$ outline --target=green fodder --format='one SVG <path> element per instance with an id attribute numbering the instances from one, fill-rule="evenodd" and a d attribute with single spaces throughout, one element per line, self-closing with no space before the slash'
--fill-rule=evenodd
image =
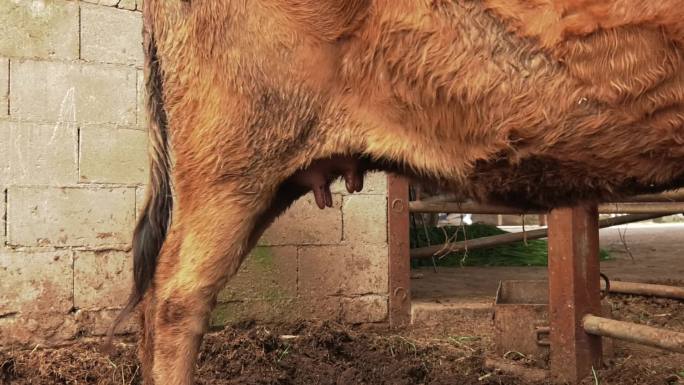
<path id="1" fill-rule="evenodd" d="M 435 259 L 437 266 L 546 266 L 548 261 L 547 240 L 535 240 L 521 241 L 488 248 L 449 253 L 445 256 L 437 255 Z M 429 227 L 425 228 L 421 226 L 410 229 L 410 240 L 411 248 L 442 244 L 447 240 L 454 242 L 509 233 L 493 225 L 476 223 L 471 225 L 459 226 Z M 420 260 L 412 259 L 412 267 L 431 266 L 433 261 L 429 258 Z M 611 257 L 605 250 L 600 249 L 600 260 L 607 260 Z"/>

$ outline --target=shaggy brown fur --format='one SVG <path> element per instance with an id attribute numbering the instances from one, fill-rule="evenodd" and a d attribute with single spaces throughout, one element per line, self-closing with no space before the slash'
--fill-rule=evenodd
<path id="1" fill-rule="evenodd" d="M 575 36 L 585 36 L 600 29 L 608 29 L 633 25 L 654 29 L 663 29 L 672 40 L 680 44 L 684 43 L 684 10 L 678 0 L 662 0 L 658 1 L 646 0 L 486 0 L 488 7 L 504 18 L 512 28 L 527 36 L 536 37 L 545 47 L 552 48 L 561 45 L 564 39 Z"/>
<path id="2" fill-rule="evenodd" d="M 137 229 L 135 252 L 136 288 L 130 305 L 134 306 L 143 294 L 144 334 L 141 344 L 141 358 L 147 384 L 191 384 L 196 353 L 218 291 L 231 277 L 269 223 L 299 196 L 339 175 L 346 175 L 355 191 L 360 172 L 375 168 L 410 174 L 480 200 L 498 200 L 525 206 L 552 207 L 684 185 L 684 71 L 681 6 L 676 1 L 464 0 L 244 0 L 206 1 L 146 0 L 144 6 L 152 151 L 152 188 L 145 215 Z M 169 223 L 166 219 L 173 185 L 173 209 Z M 327 204 L 325 186 L 318 201 Z"/>

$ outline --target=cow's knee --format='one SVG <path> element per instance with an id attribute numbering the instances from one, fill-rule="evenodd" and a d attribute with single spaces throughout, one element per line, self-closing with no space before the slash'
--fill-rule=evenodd
<path id="1" fill-rule="evenodd" d="M 200 335 L 204 333 L 207 327 L 206 322 L 207 315 L 212 309 L 212 303 L 214 302 L 198 293 L 175 291 L 171 296 L 162 300 L 159 304 L 157 319 L 156 328 L 164 330 L 176 330 L 191 334 Z"/>

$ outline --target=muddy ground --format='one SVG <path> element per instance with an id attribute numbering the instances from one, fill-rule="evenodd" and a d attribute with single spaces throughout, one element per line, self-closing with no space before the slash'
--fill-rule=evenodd
<path id="1" fill-rule="evenodd" d="M 489 329 L 474 325 L 456 325 L 435 329 L 409 329 L 390 331 L 380 328 L 349 327 L 329 322 L 301 322 L 287 325 L 238 324 L 208 335 L 203 344 L 197 371 L 199 384 L 397 384 L 465 384 L 492 385 L 545 384 L 549 381 L 532 381 L 485 367 L 485 358 L 492 358 L 491 336 L 476 331 Z M 57 349 L 41 349 L 0 352 L 0 384 L 141 384 L 132 337 L 118 342 L 116 353 L 110 357 L 97 352 L 97 342 L 84 342 Z M 615 357 L 608 359 L 605 367 L 598 371 L 596 379 L 588 378 L 585 384 L 623 385 L 629 384 L 642 385 L 684 384 L 684 355 L 661 352 L 637 346 L 617 344 Z M 620 296 L 613 296 L 611 300 L 616 318 L 684 331 L 684 304 L 673 300 Z M 521 365 L 526 365 L 525 358 L 512 354 L 507 357 Z"/>

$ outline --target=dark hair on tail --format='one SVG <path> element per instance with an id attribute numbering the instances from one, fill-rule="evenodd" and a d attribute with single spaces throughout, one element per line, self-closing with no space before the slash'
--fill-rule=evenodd
<path id="1" fill-rule="evenodd" d="M 145 293 L 152 283 L 159 253 L 166 237 L 172 209 L 172 189 L 170 177 L 170 169 L 171 165 L 168 146 L 167 118 L 163 103 L 163 86 L 161 69 L 158 61 L 156 44 L 151 30 L 152 24 L 148 17 L 149 13 L 146 1 L 143 12 L 144 16 L 143 38 L 145 57 L 144 63 L 147 97 L 147 111 L 149 119 L 149 139 L 150 179 L 145 206 L 134 231 L 133 242 L 133 264 L 134 284 L 127 303 L 110 327 L 105 344 L 105 350 L 111 349 L 111 341 L 117 327 L 133 310 L 142 300 Z"/>

